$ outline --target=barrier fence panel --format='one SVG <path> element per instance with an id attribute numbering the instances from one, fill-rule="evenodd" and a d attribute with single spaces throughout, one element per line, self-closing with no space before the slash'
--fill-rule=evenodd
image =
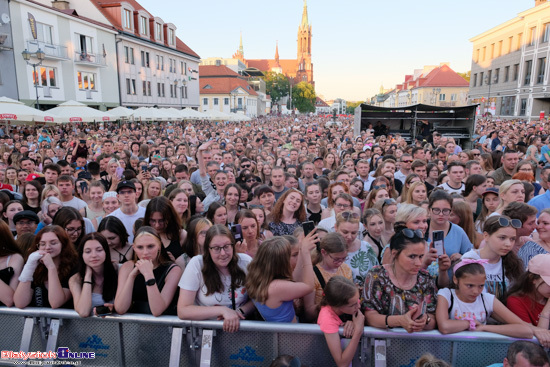
<path id="1" fill-rule="evenodd" d="M 150 315 L 129 314 L 120 316 L 81 318 L 73 310 L 55 310 L 38 308 L 22 310 L 0 307 L 0 324 L 3 330 L 0 334 L 0 351 L 29 352 L 53 350 L 58 353 L 60 346 L 77 353 L 95 353 L 95 359 L 83 361 L 82 365 L 99 366 L 152 366 L 189 367 L 193 366 L 254 367 L 268 366 L 278 355 L 287 354 L 299 357 L 303 364 L 310 366 L 335 366 L 327 346 L 324 336 L 316 324 L 279 324 L 263 322 L 242 321 L 238 333 L 227 333 L 222 330 L 223 321 L 196 321 L 180 320 L 174 316 L 154 317 Z M 436 331 L 409 334 L 403 329 L 385 330 L 366 327 L 352 366 L 399 367 L 414 366 L 415 362 L 422 354 L 429 352 L 439 358 L 451 362 L 453 366 L 486 366 L 503 360 L 508 347 L 515 339 L 491 333 L 471 332 L 443 335 Z M 13 361 L 0 358 L 0 365 L 13 366 Z"/>

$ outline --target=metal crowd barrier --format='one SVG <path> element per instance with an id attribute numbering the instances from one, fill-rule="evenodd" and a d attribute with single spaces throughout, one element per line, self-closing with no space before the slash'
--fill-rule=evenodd
<path id="1" fill-rule="evenodd" d="M 223 333 L 221 321 L 195 321 L 181 320 L 174 316 L 155 317 L 139 314 L 114 315 L 103 318 L 96 317 L 80 318 L 75 311 L 43 308 L 32 308 L 22 309 L 0 307 L 0 351 L 26 352 L 45 351 L 57 352 L 59 347 L 67 347 L 71 352 L 84 353 L 95 352 L 95 359 L 81 361 L 83 366 L 190 366 L 257 367 L 268 366 L 277 355 L 287 354 L 299 357 L 303 364 L 310 366 L 334 366 L 322 332 L 316 324 L 291 324 L 243 321 L 237 333 Z M 436 331 L 409 334 L 403 329 L 382 330 L 365 326 L 362 339 L 352 366 L 399 367 L 414 366 L 415 361 L 423 354 L 428 352 L 449 362 L 454 366 L 486 366 L 503 360 L 508 347 L 515 339 L 491 333 L 471 332 L 443 335 Z M 0 364 L 14 366 L 13 360 L 2 358 Z"/>

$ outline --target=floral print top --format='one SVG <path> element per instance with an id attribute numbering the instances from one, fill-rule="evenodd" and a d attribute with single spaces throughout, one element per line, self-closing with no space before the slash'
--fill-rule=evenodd
<path id="1" fill-rule="evenodd" d="M 359 288 L 360 294 L 364 293 L 363 292 L 363 288 L 366 276 L 369 270 L 374 266 L 379 265 L 377 257 L 374 251 L 370 245 L 365 241 L 361 241 L 360 248 L 356 251 L 352 252 L 348 252 L 348 259 L 345 263 L 351 268 L 352 274 L 352 279 Z"/>
<path id="2" fill-rule="evenodd" d="M 294 224 L 289 224 L 282 222 L 277 223 L 273 222 L 269 222 L 269 229 L 273 234 L 274 236 L 293 235 L 294 230 L 302 225 L 302 222 L 298 221 L 297 220 Z"/>
<path id="3" fill-rule="evenodd" d="M 420 270 L 417 276 L 417 283 L 409 290 L 403 290 L 392 283 L 388 272 L 384 266 L 374 266 L 368 273 L 365 280 L 365 285 L 362 305 L 367 311 L 372 310 L 384 315 L 402 315 L 408 312 L 411 307 L 415 305 L 420 305 L 424 300 L 426 303 L 426 313 L 435 314 L 436 306 L 436 288 L 434 279 L 424 270 Z"/>

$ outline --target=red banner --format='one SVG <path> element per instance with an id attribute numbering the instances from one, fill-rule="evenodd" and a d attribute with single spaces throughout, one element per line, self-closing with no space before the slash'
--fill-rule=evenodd
<path id="1" fill-rule="evenodd" d="M 78 117 L 72 117 L 68 120 L 71 122 L 82 122 L 82 118 Z"/>
<path id="2" fill-rule="evenodd" d="M 44 119 L 44 121 L 49 122 L 54 122 L 54 118 L 49 116 L 45 116 Z"/>
<path id="3" fill-rule="evenodd" d="M 0 119 L 9 120 L 17 120 L 17 115 L 13 114 L 0 114 Z"/>
<path id="4" fill-rule="evenodd" d="M 106 116 L 101 119 L 104 121 L 110 121 L 110 118 Z"/>

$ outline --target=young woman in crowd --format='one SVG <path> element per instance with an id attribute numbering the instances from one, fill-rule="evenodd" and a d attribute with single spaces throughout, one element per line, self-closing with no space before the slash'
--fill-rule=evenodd
<path id="1" fill-rule="evenodd" d="M 64 229 L 72 243 L 76 250 L 80 243 L 82 237 L 86 234 L 84 221 L 79 211 L 72 207 L 61 207 L 58 211 L 53 219 L 53 224 L 59 226 Z"/>
<path id="2" fill-rule="evenodd" d="M 384 237 L 384 233 L 385 225 L 383 216 L 377 209 L 373 208 L 366 210 L 363 216 L 363 220 L 365 228 L 365 232 L 363 237 L 367 245 L 365 251 L 374 253 L 376 258 L 374 262 L 371 256 L 361 255 L 362 259 L 360 262 L 362 264 L 366 257 L 369 261 L 369 266 L 361 266 L 364 268 L 368 268 L 365 272 L 373 266 L 381 263 L 382 257 L 382 252 L 391 237 Z M 340 223 L 337 217 L 337 225 L 340 229 Z M 353 218 L 349 219 L 349 223 L 355 222 Z M 346 219 L 342 216 L 341 220 Z M 363 275 L 362 279 L 364 279 Z"/>
<path id="3" fill-rule="evenodd" d="M 525 189 L 522 181 L 510 179 L 503 182 L 499 187 L 499 198 L 500 200 L 499 205 L 496 209 L 491 215 L 500 215 L 509 203 L 514 202 L 525 202 Z"/>
<path id="4" fill-rule="evenodd" d="M 382 236 L 388 239 L 392 237 L 394 233 L 394 225 L 396 220 L 397 210 L 397 202 L 393 199 L 383 199 L 376 202 L 374 208 L 380 211 L 382 215 L 385 225 Z"/>
<path id="5" fill-rule="evenodd" d="M 482 195 L 486 191 L 487 187 L 487 180 L 485 176 L 474 174 L 467 177 L 465 184 L 465 188 L 462 195 L 463 195 L 465 201 L 469 206 L 473 215 L 474 222 L 481 214 L 483 208 L 483 204 Z"/>
<path id="6" fill-rule="evenodd" d="M 119 218 L 112 216 L 108 216 L 102 220 L 98 228 L 98 232 L 106 238 L 109 248 L 111 261 L 119 267 L 126 262 L 130 260 L 134 257 L 132 245 L 128 241 L 129 235 L 123 223 Z"/>
<path id="7" fill-rule="evenodd" d="M 138 230 L 134 239 L 134 261 L 129 261 L 123 264 L 119 271 L 118 286 L 114 303 L 117 313 L 122 314 L 129 312 L 150 314 L 157 316 L 164 314 L 175 314 L 176 310 L 175 306 L 177 285 L 182 273 L 181 268 L 165 257 L 162 251 L 162 241 L 154 229 L 144 225 Z"/>
<path id="8" fill-rule="evenodd" d="M 229 229 L 222 225 L 215 225 L 209 228 L 204 241 L 203 254 L 192 257 L 184 272 L 179 283 L 180 291 L 178 303 L 178 315 L 181 319 L 192 320 L 223 319 L 223 329 L 227 332 L 236 332 L 239 327 L 239 321 L 254 310 L 254 306 L 248 295 L 245 285 L 245 280 L 248 267 L 252 259 L 248 255 L 235 252 L 235 241 Z"/>
<path id="9" fill-rule="evenodd" d="M 326 219 L 335 215 L 335 206 L 336 198 L 341 194 L 349 194 L 349 190 L 346 184 L 342 182 L 334 182 L 329 185 L 327 193 L 326 202 L 327 207 L 323 210 L 322 215 L 322 219 Z M 321 200 L 321 204 L 326 200 L 325 199 Z M 353 199 L 353 204 L 355 201 Z"/>
<path id="10" fill-rule="evenodd" d="M 305 196 L 307 204 L 306 206 L 307 218 L 308 221 L 313 221 L 316 226 L 321 220 L 323 209 L 321 205 L 322 195 L 322 191 L 320 186 L 318 182 L 314 181 L 305 185 Z"/>
<path id="11" fill-rule="evenodd" d="M 92 220 L 92 224 L 94 228 L 98 228 L 99 224 L 105 218 L 110 214 L 119 208 L 120 204 L 117 197 L 117 192 L 105 192 L 102 197 L 102 207 L 104 212 L 104 216 L 99 216 Z"/>
<path id="12" fill-rule="evenodd" d="M 404 202 L 410 204 L 418 205 L 424 201 L 428 198 L 427 193 L 427 189 L 424 183 L 420 182 L 413 182 L 410 187 L 405 198 Z"/>
<path id="13" fill-rule="evenodd" d="M 107 215 L 104 208 L 104 200 L 105 188 L 101 181 L 92 181 L 89 185 L 89 199 L 86 204 L 88 205 L 85 209 L 86 213 L 86 217 L 92 221 L 100 222 L 102 218 Z"/>
<path id="14" fill-rule="evenodd" d="M 246 288 L 249 296 L 266 322 L 297 322 L 293 303 L 294 299 L 301 298 L 313 292 L 314 276 L 310 253 L 318 239 L 314 230 L 302 242 L 298 261 L 293 273 L 290 265 L 291 251 L 290 243 L 284 237 L 275 237 L 265 241 L 250 264 L 246 280 Z"/>
<path id="15" fill-rule="evenodd" d="M 206 218 L 212 222 L 214 224 L 218 224 L 222 225 L 227 226 L 227 208 L 222 204 L 218 202 L 213 202 L 208 209 L 206 214 Z"/>
<path id="16" fill-rule="evenodd" d="M 155 179 L 153 179 L 148 181 L 144 191 L 144 196 L 143 200 L 150 200 L 161 195 L 162 191 L 162 185 L 160 181 Z"/>
<path id="17" fill-rule="evenodd" d="M 227 211 L 227 221 L 229 225 L 235 223 L 235 217 L 240 209 L 239 204 L 240 199 L 242 191 L 241 187 L 235 183 L 231 183 L 226 185 L 224 192 L 224 197 L 225 207 Z"/>
<path id="18" fill-rule="evenodd" d="M 147 206 L 144 218 L 144 225 L 149 226 L 155 229 L 156 233 L 161 239 L 163 247 L 163 251 L 168 258 L 184 269 L 185 265 L 185 260 L 181 256 L 183 253 L 183 245 L 187 232 L 183 230 L 180 217 L 176 212 L 169 199 L 163 196 L 159 196 L 152 199 Z"/>
<path id="19" fill-rule="evenodd" d="M 68 282 L 70 277 L 76 272 L 75 265 L 79 256 L 65 231 L 57 225 L 51 225 L 41 230 L 36 236 L 34 241 L 35 247 L 28 250 L 27 260 L 19 278 L 19 283 L 14 295 L 14 304 L 20 309 L 28 306 L 58 308 L 72 308 L 71 295 Z"/>
<path id="20" fill-rule="evenodd" d="M 8 224 L 11 231 L 14 236 L 16 235 L 15 225 L 13 222 L 13 217 L 19 212 L 24 210 L 22 202 L 18 200 L 12 200 L 8 202 L 7 202 L 4 208 L 2 213 L 2 217 L 7 223 Z"/>
<path id="21" fill-rule="evenodd" d="M 365 318 L 360 309 L 360 304 L 359 293 L 353 282 L 341 276 L 333 276 L 327 283 L 325 287 L 323 297 L 320 304 L 321 308 L 319 314 L 317 322 L 320 326 L 321 331 L 324 333 L 328 348 L 335 362 L 339 366 L 347 366 L 351 364 L 357 350 L 358 345 L 364 330 Z M 342 351 L 342 345 L 339 334 L 339 327 L 344 325 L 344 336 L 351 339 L 348 345 Z M 352 320 L 349 327 L 343 323 L 340 317 L 344 315 L 352 315 Z"/>
<path id="22" fill-rule="evenodd" d="M 352 180 L 349 188 L 351 196 L 355 198 L 359 201 L 361 208 L 361 212 L 363 209 L 365 204 L 365 200 L 366 196 L 364 189 L 364 184 L 362 180 L 357 177 L 353 179 Z"/>
<path id="23" fill-rule="evenodd" d="M 96 307 L 102 306 L 108 307 L 110 312 L 112 312 L 117 288 L 117 270 L 111 260 L 109 246 L 105 237 L 98 233 L 91 233 L 84 236 L 82 240 L 82 244 L 78 250 L 78 259 L 79 271 L 69 279 L 69 286 L 74 302 L 74 308 L 81 317 L 87 317 L 94 313 Z"/>
<path id="24" fill-rule="evenodd" d="M 42 185 L 37 181 L 33 180 L 31 181 L 27 181 L 24 186 L 23 191 L 23 209 L 32 211 L 37 214 L 41 211 L 40 204 L 42 189 Z"/>
<path id="25" fill-rule="evenodd" d="M 397 199 L 396 201 L 399 202 L 405 202 L 407 198 L 410 188 L 412 184 L 417 182 L 421 182 L 420 178 L 417 174 L 411 173 L 405 178 L 405 180 L 401 194 Z"/>
<path id="26" fill-rule="evenodd" d="M 545 254 L 550 252 L 550 207 L 541 211 L 537 220 L 536 234 L 536 238 L 530 239 L 518 250 L 518 257 L 522 260 L 524 265 L 528 264 L 532 257 L 539 254 Z"/>
<path id="27" fill-rule="evenodd" d="M 260 229 L 255 214 L 251 211 L 247 209 L 243 209 L 236 214 L 235 222 L 241 225 L 242 234 L 243 238 L 242 245 L 246 254 L 254 258 L 257 252 L 259 247 L 263 241 L 260 234 Z"/>
<path id="28" fill-rule="evenodd" d="M 14 294 L 19 283 L 19 277 L 24 265 L 24 261 L 21 250 L 14 240 L 8 225 L 4 222 L 0 220 L 0 242 L 2 243 L 2 247 L 0 247 L 0 305 L 11 307 L 14 305 Z"/>
<path id="29" fill-rule="evenodd" d="M 41 211 L 39 215 L 42 219 L 42 220 L 38 225 L 35 233 L 37 233 L 43 228 L 48 225 L 52 224 L 54 218 L 56 214 L 63 205 L 63 204 L 58 198 L 51 196 L 53 197 L 49 197 L 42 201 L 41 207 Z"/>
<path id="30" fill-rule="evenodd" d="M 449 221 L 454 224 L 463 229 L 467 236 L 469 240 L 474 246 L 477 249 L 480 245 L 483 239 L 482 235 L 476 231 L 470 206 L 466 202 L 458 200 L 454 200 L 451 213 L 449 217 Z"/>
<path id="31" fill-rule="evenodd" d="M 208 229 L 212 227 L 212 223 L 207 219 L 203 217 L 198 217 L 191 220 L 188 226 L 188 232 L 183 246 L 184 252 L 183 256 L 187 266 L 188 263 L 191 258 L 202 253 L 204 246 L 204 242 Z"/>
<path id="32" fill-rule="evenodd" d="M 273 237 L 273 233 L 268 229 L 268 224 L 266 221 L 266 214 L 264 209 L 263 206 L 259 205 L 252 205 L 251 204 L 250 209 L 254 214 L 255 215 L 258 222 L 258 225 L 260 229 L 260 235 L 263 241 L 264 240 Z"/>
<path id="33" fill-rule="evenodd" d="M 383 328 L 403 327 L 408 333 L 434 329 L 436 325 L 435 318 L 436 301 L 435 296 L 435 280 L 422 268 L 423 258 L 426 252 L 426 244 L 424 240 L 424 234 L 419 230 L 412 230 L 402 225 L 396 225 L 396 234 L 390 239 L 391 264 L 377 266 L 371 269 L 366 277 L 363 297 L 364 301 L 365 316 L 368 324 L 374 327 Z"/>
<path id="34" fill-rule="evenodd" d="M 486 274 L 485 291 L 494 295 L 502 302 L 507 291 L 513 283 L 517 281 L 523 272 L 523 264 L 512 249 L 515 243 L 517 235 L 517 229 L 522 227 L 521 221 L 504 216 L 497 215 L 489 217 L 486 221 L 484 227 L 484 236 L 485 246 L 478 250 L 472 250 L 465 253 L 462 258 L 465 259 L 486 259 L 488 262 L 483 264 Z"/>
<path id="35" fill-rule="evenodd" d="M 189 204 L 190 216 L 192 217 L 195 215 L 202 215 L 202 212 L 203 214 L 205 208 L 203 204 L 201 199 L 197 196 L 195 195 L 190 195 L 189 198 Z"/>
<path id="36" fill-rule="evenodd" d="M 184 190 L 179 188 L 171 191 L 168 197 L 172 204 L 176 212 L 181 219 L 182 220 L 182 224 L 185 228 L 190 217 L 189 203 L 188 196 Z"/>
<path id="37" fill-rule="evenodd" d="M 385 199 L 389 199 L 390 197 L 388 193 L 388 190 L 386 185 L 375 185 L 376 188 L 372 188 L 367 197 L 366 202 L 364 209 L 369 209 L 374 207 L 375 202 Z"/>
<path id="38" fill-rule="evenodd" d="M 288 189 L 277 201 L 273 209 L 272 216 L 272 220 L 269 224 L 269 229 L 275 236 L 288 235 L 292 234 L 294 230 L 306 220 L 306 213 L 304 203 L 303 194 L 299 191 L 295 189 Z"/>
<path id="39" fill-rule="evenodd" d="M 484 265 L 488 260 L 463 259 L 453 267 L 454 274 L 453 279 L 454 289 L 443 288 L 439 290 L 437 300 L 437 308 L 436 312 L 438 328 L 441 333 L 448 334 L 463 331 L 486 331 L 519 338 L 532 338 L 533 333 L 527 325 L 492 294 L 483 292 L 486 280 Z M 486 325 L 489 317 L 502 321 L 502 325 Z"/>

